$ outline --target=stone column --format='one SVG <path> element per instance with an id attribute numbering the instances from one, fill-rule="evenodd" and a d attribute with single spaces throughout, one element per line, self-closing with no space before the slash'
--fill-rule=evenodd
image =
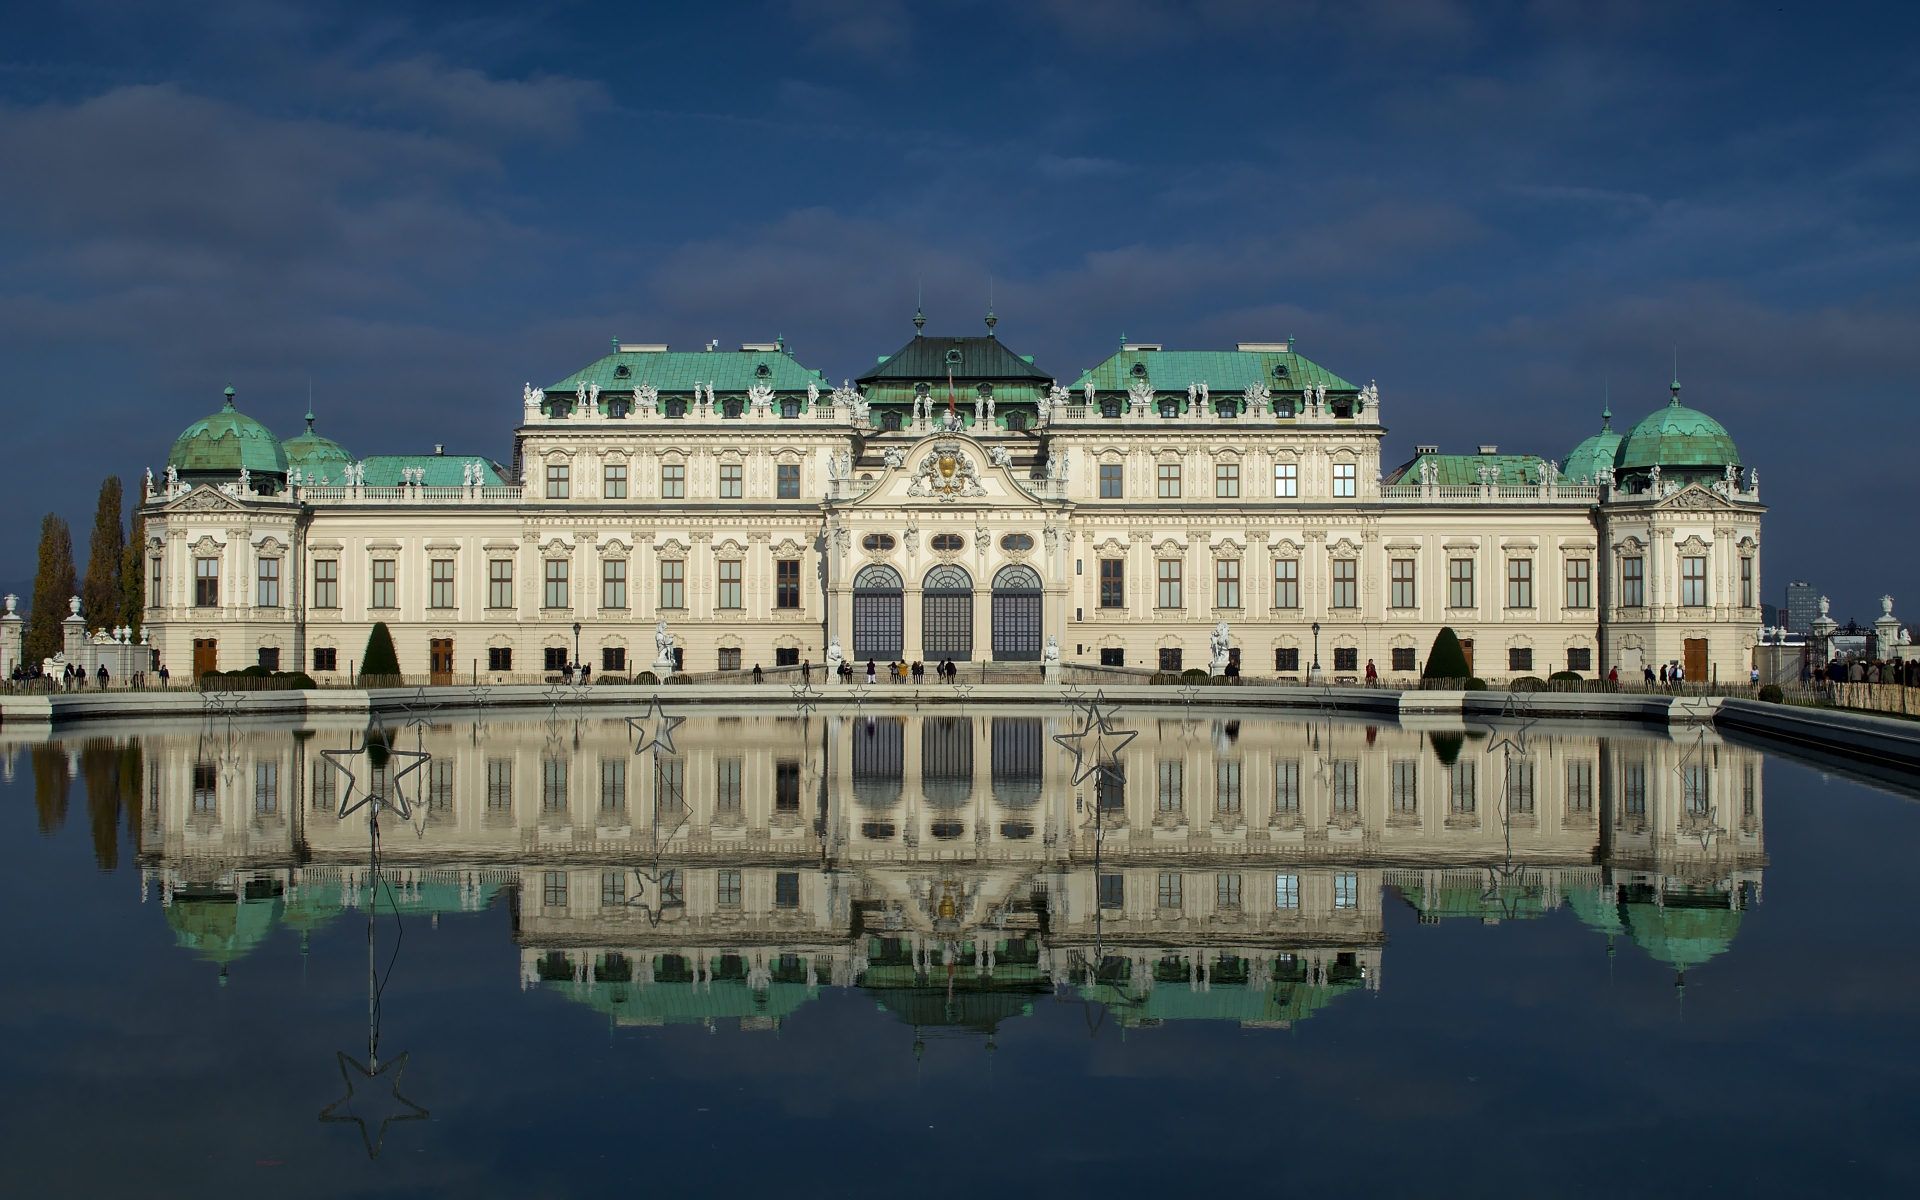
<path id="1" fill-rule="evenodd" d="M 9 593 L 4 599 L 5 609 L 4 616 L 0 616 L 0 678 L 10 677 L 15 667 L 24 662 L 24 620 L 16 613 L 18 597 Z"/>

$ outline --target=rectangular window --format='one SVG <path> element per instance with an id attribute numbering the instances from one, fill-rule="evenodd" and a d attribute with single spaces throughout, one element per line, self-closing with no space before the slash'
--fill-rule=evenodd
<path id="1" fill-rule="evenodd" d="M 397 560 L 377 559 L 371 563 L 371 592 L 370 607 L 378 609 L 391 609 L 397 607 Z"/>
<path id="2" fill-rule="evenodd" d="M 1533 607 L 1532 579 L 1532 559 L 1509 559 L 1507 608 L 1512 609 L 1529 609 Z"/>
<path id="3" fill-rule="evenodd" d="M 1159 498 L 1181 498 L 1181 466 L 1177 464 L 1161 464 L 1157 466 L 1158 494 Z"/>
<path id="4" fill-rule="evenodd" d="M 147 594 L 145 598 L 147 607 L 159 606 L 163 603 L 164 589 L 164 573 L 163 558 L 155 557 L 150 560 L 150 571 Z"/>
<path id="5" fill-rule="evenodd" d="M 796 464 L 782 464 L 777 466 L 777 499 L 800 499 L 800 466 Z"/>
<path id="6" fill-rule="evenodd" d="M 258 560 L 258 590 L 257 603 L 260 608 L 278 608 L 280 604 L 280 572 L 281 560 L 277 558 L 263 558 Z"/>
<path id="7" fill-rule="evenodd" d="M 1708 815 L 1711 805 L 1710 782 L 1710 768 L 1705 763 L 1687 764 L 1682 771 L 1683 799 L 1685 814 L 1690 817 L 1700 818 Z"/>
<path id="8" fill-rule="evenodd" d="M 1242 811 L 1241 764 L 1238 760 L 1222 759 L 1216 761 L 1216 813 L 1225 816 L 1236 816 Z"/>
<path id="9" fill-rule="evenodd" d="M 1705 557 L 1690 556 L 1682 558 L 1681 589 L 1680 605 L 1687 607 L 1699 607 L 1707 605 L 1707 561 Z"/>
<path id="10" fill-rule="evenodd" d="M 1124 876 L 1119 874 L 1101 874 L 1098 880 L 1098 906 L 1103 909 L 1124 909 Z"/>
<path id="11" fill-rule="evenodd" d="M 1416 647 L 1393 647 L 1391 651 L 1391 669 L 1396 672 L 1412 672 L 1418 670 L 1416 658 L 1417 652 Z"/>
<path id="12" fill-rule="evenodd" d="M 430 607 L 438 609 L 446 609 L 455 607 L 454 582 L 454 560 L 430 560 Z"/>
<path id="13" fill-rule="evenodd" d="M 661 907 L 685 907 L 683 873 L 677 869 L 662 872 L 659 885 Z"/>
<path id="14" fill-rule="evenodd" d="M 602 647 L 602 671 L 610 674 L 624 673 L 626 669 L 626 651 L 624 647 Z"/>
<path id="15" fill-rule="evenodd" d="M 1274 498 L 1296 498 L 1298 494 L 1298 465 L 1287 463 L 1274 465 Z"/>
<path id="16" fill-rule="evenodd" d="M 568 782 L 569 760 L 562 758 L 542 758 L 542 809 L 547 812 L 565 812 L 568 808 Z"/>
<path id="17" fill-rule="evenodd" d="M 1623 815 L 1643 819 L 1646 814 L 1646 767 L 1644 763 L 1622 764 L 1621 773 L 1621 807 Z"/>
<path id="18" fill-rule="evenodd" d="M 1300 906 L 1299 893 L 1299 878 L 1297 874 L 1277 874 L 1275 886 L 1275 900 L 1276 908 L 1282 910 L 1298 910 Z"/>
<path id="19" fill-rule="evenodd" d="M 1448 608 L 1469 609 L 1475 607 L 1474 588 L 1474 560 L 1457 558 L 1449 560 L 1449 577 Z"/>
<path id="20" fill-rule="evenodd" d="M 1345 559 L 1334 559 L 1332 565 L 1330 607 L 1337 609 L 1357 608 L 1357 560 Z"/>
<path id="21" fill-rule="evenodd" d="M 314 607 L 320 609 L 337 609 L 339 605 L 339 572 L 337 560 L 317 560 L 314 564 Z"/>
<path id="22" fill-rule="evenodd" d="M 1299 560 L 1282 559 L 1275 562 L 1275 577 L 1273 606 L 1278 609 L 1300 609 L 1299 576 Z"/>
<path id="23" fill-rule="evenodd" d="M 564 671 L 568 665 L 569 655 L 568 650 L 564 647 L 550 647 L 543 648 L 543 670 L 547 672 L 557 672 Z"/>
<path id="24" fill-rule="evenodd" d="M 1622 558 L 1621 587 L 1620 604 L 1624 607 L 1643 607 L 1645 602 L 1644 595 L 1644 558 L 1637 556 Z"/>
<path id="25" fill-rule="evenodd" d="M 800 764 L 796 761 L 785 760 L 776 762 L 775 783 L 775 812 L 798 812 L 800 805 Z"/>
<path id="26" fill-rule="evenodd" d="M 1295 647 L 1280 647 L 1275 650 L 1275 668 L 1277 672 L 1299 672 L 1299 649 Z"/>
<path id="27" fill-rule="evenodd" d="M 1157 803 L 1158 811 L 1165 813 L 1178 812 L 1183 810 L 1183 763 L 1179 760 L 1162 760 L 1157 763 L 1158 796 Z"/>
<path id="28" fill-rule="evenodd" d="M 1181 583 L 1181 570 L 1182 564 L 1180 560 L 1158 560 L 1158 584 L 1157 607 L 1164 609 L 1178 609 L 1183 607 Z"/>
<path id="29" fill-rule="evenodd" d="M 257 656 L 258 665 L 270 671 L 277 672 L 280 668 L 280 650 L 275 647 L 258 647 Z"/>
<path id="30" fill-rule="evenodd" d="M 626 872 L 622 870 L 602 871 L 601 908 L 623 907 L 626 902 Z"/>
<path id="31" fill-rule="evenodd" d="M 1099 563 L 1099 605 L 1103 608 L 1125 608 L 1124 572 L 1124 560 L 1114 559 L 1101 559 Z"/>
<path id="32" fill-rule="evenodd" d="M 1240 562 L 1236 560 L 1221 560 L 1216 563 L 1216 597 L 1215 604 L 1217 608 L 1236 609 L 1241 607 L 1240 592 Z"/>
<path id="33" fill-rule="evenodd" d="M 601 785 L 600 792 L 600 806 L 603 812 L 613 812 L 624 811 L 627 806 L 627 765 L 624 759 L 602 759 L 600 766 Z"/>
<path id="34" fill-rule="evenodd" d="M 743 467 L 736 464 L 723 464 L 719 469 L 719 497 L 737 499 L 743 497 Z"/>
<path id="35" fill-rule="evenodd" d="M 685 811 L 685 763 L 682 758 L 656 758 L 654 775 L 655 781 L 655 814 L 678 814 Z"/>
<path id="36" fill-rule="evenodd" d="M 799 874 L 795 872 L 780 872 L 775 875 L 775 907 L 782 909 L 796 909 L 799 905 Z"/>
<path id="37" fill-rule="evenodd" d="M 337 670 L 337 649 L 329 647 L 315 649 L 313 653 L 313 669 L 317 672 L 331 672 Z"/>
<path id="38" fill-rule="evenodd" d="M 488 608 L 499 610 L 514 608 L 513 575 L 513 562 L 509 560 L 489 560 L 489 575 Z"/>
<path id="39" fill-rule="evenodd" d="M 624 464 L 609 464 L 604 467 L 603 490 L 603 499 L 625 499 L 628 495 L 628 467 Z"/>
<path id="40" fill-rule="evenodd" d="M 1241 875 L 1234 873 L 1218 873 L 1216 877 L 1216 907 L 1222 909 L 1238 909 L 1241 904 Z"/>
<path id="41" fill-rule="evenodd" d="M 1357 872 L 1336 872 L 1334 879 L 1334 909 L 1339 910 L 1352 910 L 1358 907 L 1359 886 Z"/>
<path id="42" fill-rule="evenodd" d="M 1216 498 L 1240 498 L 1240 468 L 1238 464 L 1216 464 Z"/>
<path id="43" fill-rule="evenodd" d="M 1755 581 L 1754 576 L 1754 558 L 1742 556 L 1740 560 L 1741 608 L 1754 608 Z"/>
<path id="44" fill-rule="evenodd" d="M 1332 651 L 1333 667 L 1336 672 L 1357 672 L 1359 668 L 1358 661 L 1359 652 L 1357 647 L 1334 647 Z"/>
<path id="45" fill-rule="evenodd" d="M 1357 467 L 1353 464 L 1335 464 L 1333 468 L 1333 495 L 1337 498 L 1350 498 L 1356 496 Z"/>
<path id="46" fill-rule="evenodd" d="M 1531 761 L 1520 759 L 1510 759 L 1507 765 L 1507 795 L 1508 813 L 1518 815 L 1530 815 L 1536 812 L 1535 783 L 1535 768 Z"/>
<path id="47" fill-rule="evenodd" d="M 1578 647 L 1572 647 L 1567 650 L 1567 670 L 1577 672 L 1588 672 L 1592 670 L 1592 648 Z"/>
<path id="48" fill-rule="evenodd" d="M 1415 579 L 1415 559 L 1395 559 L 1390 561 L 1390 607 L 1397 609 L 1411 609 L 1417 606 Z"/>
<path id="49" fill-rule="evenodd" d="M 569 569 L 571 564 L 566 560 L 545 560 L 545 583 L 543 599 L 543 607 L 550 609 L 562 609 L 570 607 Z"/>
<path id="50" fill-rule="evenodd" d="M 683 609 L 685 605 L 684 584 L 685 578 L 685 560 L 663 560 L 660 564 L 660 588 L 659 607 L 663 609 Z"/>
<path id="51" fill-rule="evenodd" d="M 1099 809 L 1105 811 L 1122 811 L 1125 807 L 1125 778 L 1116 771 L 1102 771 L 1097 778 L 1096 803 Z"/>
<path id="52" fill-rule="evenodd" d="M 1163 647 L 1158 649 L 1158 658 L 1159 670 L 1163 672 L 1178 672 L 1182 669 L 1183 653 L 1181 649 L 1176 647 L 1172 648 Z"/>
<path id="53" fill-rule="evenodd" d="M 450 758 L 436 758 L 431 762 L 428 785 L 428 809 L 434 812 L 452 812 L 456 763 Z"/>
<path id="54" fill-rule="evenodd" d="M 1584 760 L 1569 760 L 1566 764 L 1566 811 L 1570 814 L 1591 814 L 1593 810 L 1594 763 Z"/>
<path id="55" fill-rule="evenodd" d="M 801 565 L 799 560 L 777 560 L 776 565 L 776 606 L 781 609 L 799 609 L 801 605 Z"/>
<path id="56" fill-rule="evenodd" d="M 1527 672 L 1532 670 L 1532 653 L 1531 648 L 1523 647 L 1511 647 L 1508 652 L 1509 664 L 1508 669 L 1512 672 Z"/>
<path id="57" fill-rule="evenodd" d="M 1576 609 L 1592 608 L 1591 573 L 1591 561 L 1586 559 L 1569 559 L 1566 563 L 1566 607 Z"/>
<path id="58" fill-rule="evenodd" d="M 627 605 L 627 562 L 623 560 L 608 560 L 603 562 L 603 591 L 601 606 L 607 609 L 625 609 Z"/>
<path id="59" fill-rule="evenodd" d="M 1342 816 L 1350 816 L 1358 813 L 1359 803 L 1358 760 L 1336 760 L 1332 765 L 1331 792 L 1331 807 L 1334 814 Z"/>
<path id="60" fill-rule="evenodd" d="M 512 668 L 512 649 L 507 647 L 489 647 L 488 652 L 489 671 L 498 672 L 510 672 Z"/>
<path id="61" fill-rule="evenodd" d="M 661 467 L 661 499 L 681 499 L 685 497 L 685 465 L 667 464 Z"/>
<path id="62" fill-rule="evenodd" d="M 1118 647 L 1102 647 L 1100 651 L 1100 666 L 1125 666 L 1125 649 Z"/>
<path id="63" fill-rule="evenodd" d="M 718 590 L 716 598 L 716 607 L 720 609 L 742 609 L 742 563 L 736 560 L 722 561 L 718 564 Z"/>
<path id="64" fill-rule="evenodd" d="M 721 869 L 716 874 L 716 903 L 722 907 L 737 908 L 742 904 L 742 872 L 736 869 Z"/>
<path id="65" fill-rule="evenodd" d="M 313 780 L 310 805 L 315 811 L 332 811 L 337 803 L 340 772 L 330 760 L 321 759 L 313 763 Z"/>
<path id="66" fill-rule="evenodd" d="M 565 871 L 546 871 L 544 875 L 543 901 L 546 908 L 566 908 L 568 904 L 568 877 Z"/>
<path id="67" fill-rule="evenodd" d="M 724 648 L 718 648 L 717 657 L 717 668 L 722 671 L 737 671 L 741 669 L 741 658 L 742 652 L 740 648 Z"/>
<path id="68" fill-rule="evenodd" d="M 1182 882 L 1182 874 L 1174 872 L 1159 872 L 1158 904 L 1161 909 L 1179 909 L 1183 907 Z"/>
<path id="69" fill-rule="evenodd" d="M 278 795 L 279 763 L 274 761 L 256 762 L 254 812 L 260 816 L 278 813 Z"/>
<path id="70" fill-rule="evenodd" d="M 553 464 L 546 467 L 546 497 L 552 499 L 564 499 L 570 497 L 570 465 Z"/>
<path id="71" fill-rule="evenodd" d="M 195 598 L 194 602 L 196 607 L 219 607 L 219 560 L 215 558 L 195 558 Z"/>
<path id="72" fill-rule="evenodd" d="M 511 759 L 489 758 L 486 765 L 486 808 L 493 812 L 506 812 L 511 810 L 513 801 L 512 774 L 513 763 Z"/>
<path id="73" fill-rule="evenodd" d="M 1448 768 L 1450 812 L 1457 815 L 1473 815 L 1477 810 L 1477 771 L 1475 762 L 1458 760 Z"/>
<path id="74" fill-rule="evenodd" d="M 1393 815 L 1400 817 L 1409 817 L 1417 815 L 1417 781 L 1418 763 L 1414 760 L 1396 760 L 1391 765 L 1391 802 Z"/>
<path id="75" fill-rule="evenodd" d="M 1300 813 L 1301 788 L 1301 763 L 1297 760 L 1281 760 L 1276 763 L 1276 784 L 1274 809 L 1276 814 L 1296 814 Z"/>
<path id="76" fill-rule="evenodd" d="M 738 757 L 729 757 L 716 760 L 716 812 L 738 814 L 742 805 L 742 788 L 743 760 Z"/>
<path id="77" fill-rule="evenodd" d="M 1124 497 L 1124 485 L 1123 480 L 1124 464 L 1101 464 L 1099 468 L 1099 496 L 1103 499 L 1119 499 Z"/>

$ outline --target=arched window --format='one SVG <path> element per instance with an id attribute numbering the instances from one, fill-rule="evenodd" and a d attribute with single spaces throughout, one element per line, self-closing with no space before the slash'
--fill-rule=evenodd
<path id="1" fill-rule="evenodd" d="M 856 659 L 894 660 L 901 656 L 903 643 L 903 587 L 900 575 L 890 567 L 880 564 L 869 564 L 857 573 L 853 582 L 853 653 Z"/>
<path id="2" fill-rule="evenodd" d="M 973 605 L 971 577 L 965 569 L 956 564 L 937 564 L 923 577 L 922 594 L 923 629 L 922 647 L 925 658 L 935 660 L 950 658 L 963 661 L 971 658 Z"/>
<path id="3" fill-rule="evenodd" d="M 1038 572 L 1024 564 L 1010 564 L 995 574 L 992 589 L 992 622 L 993 656 L 996 661 L 1037 661 L 1041 658 L 1043 641 L 1042 582 Z M 1015 536 L 1031 539 L 1025 534 Z"/>

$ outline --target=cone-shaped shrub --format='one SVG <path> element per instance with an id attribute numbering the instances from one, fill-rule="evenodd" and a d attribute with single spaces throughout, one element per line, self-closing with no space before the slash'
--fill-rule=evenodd
<path id="1" fill-rule="evenodd" d="M 1471 673 L 1464 652 L 1456 635 L 1450 627 L 1442 627 L 1429 651 L 1422 678 L 1435 679 L 1460 679 L 1469 677 Z"/>
<path id="2" fill-rule="evenodd" d="M 400 674 L 396 651 L 388 628 L 383 621 L 374 625 L 360 667 L 360 676 L 396 676 Z"/>

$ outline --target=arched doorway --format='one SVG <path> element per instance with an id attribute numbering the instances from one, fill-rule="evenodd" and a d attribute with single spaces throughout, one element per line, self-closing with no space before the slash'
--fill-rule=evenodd
<path id="1" fill-rule="evenodd" d="M 972 651 L 973 594 L 971 577 L 963 567 L 950 563 L 936 566 L 924 576 L 922 592 L 923 625 L 922 652 L 926 660 L 937 661 L 944 659 L 970 660 Z"/>
<path id="2" fill-rule="evenodd" d="M 1015 564 L 1003 568 L 994 577 L 992 591 L 992 620 L 993 658 L 997 661 L 1037 661 L 1041 659 L 1043 639 L 1041 578 L 1030 566 Z"/>
<path id="3" fill-rule="evenodd" d="M 903 587 L 901 578 L 895 570 L 882 564 L 870 564 L 855 574 L 853 595 L 853 655 L 856 659 L 892 661 L 901 657 L 903 644 Z"/>

